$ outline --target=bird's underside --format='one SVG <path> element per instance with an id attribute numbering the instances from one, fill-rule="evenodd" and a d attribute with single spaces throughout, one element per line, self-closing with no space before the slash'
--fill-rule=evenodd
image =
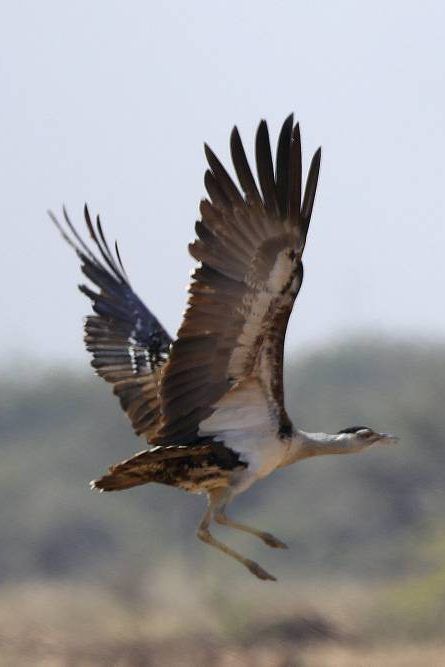
<path id="1" fill-rule="evenodd" d="M 225 516 L 225 505 L 237 494 L 282 464 L 294 431 L 283 402 L 283 349 L 287 323 L 303 279 L 302 257 L 313 206 L 320 163 L 320 150 L 314 155 L 303 191 L 299 127 L 288 117 L 280 132 L 274 166 L 266 122 L 259 123 L 255 149 L 258 183 L 251 171 L 236 127 L 231 134 L 231 156 L 240 187 L 236 185 L 212 151 L 206 146 L 209 169 L 204 176 L 209 198 L 200 202 L 201 220 L 196 223 L 197 238 L 189 250 L 199 264 L 192 277 L 187 310 L 175 341 L 134 292 L 121 262 L 117 245 L 113 254 L 106 241 L 99 218 L 94 225 L 85 206 L 87 229 L 100 255 L 96 256 L 80 237 L 64 209 L 64 226 L 51 216 L 67 242 L 77 251 L 83 273 L 99 290 L 83 285 L 79 288 L 91 300 L 94 313 L 85 319 L 85 341 L 97 373 L 113 386 L 113 390 L 130 419 L 136 434 L 144 436 L 150 448 L 116 465 L 92 486 L 104 491 L 120 490 L 151 482 L 176 486 L 191 492 L 207 492 L 210 507 L 199 528 L 198 537 L 245 564 L 260 579 L 273 579 L 262 568 L 214 539 L 208 531 L 211 520 L 251 533 L 273 547 L 285 546 L 271 535 L 231 521 Z"/>

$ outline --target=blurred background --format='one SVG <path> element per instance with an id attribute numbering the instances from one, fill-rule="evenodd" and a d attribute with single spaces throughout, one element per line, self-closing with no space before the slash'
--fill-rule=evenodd
<path id="1" fill-rule="evenodd" d="M 0 216 L 2 228 L 0 362 L 0 665 L 223 665 L 314 666 L 445 665 L 445 453 L 442 422 L 445 391 L 445 310 L 442 304 L 444 243 L 445 60 L 443 56 L 444 4 L 438 1 L 237 2 L 69 2 L 0 3 Z M 75 288 L 81 277 L 76 259 L 46 217 L 48 207 L 59 214 L 63 202 L 79 226 L 84 202 L 101 215 L 109 239 L 117 238 L 133 286 L 173 335 L 180 322 L 191 263 L 186 251 L 203 193 L 204 139 L 228 165 L 228 137 L 236 122 L 251 155 L 257 123 L 266 117 L 273 142 L 285 117 L 292 110 L 301 123 L 305 165 L 320 143 L 323 148 L 321 178 L 305 260 L 305 280 L 286 338 L 287 409 L 299 427 L 332 432 L 360 422 L 401 436 L 400 446 L 353 457 L 313 460 L 275 474 L 236 500 L 231 514 L 273 532 L 290 544 L 289 552 L 272 551 L 246 536 L 227 533 L 227 541 L 256 559 L 279 578 L 275 585 L 256 581 L 234 563 L 195 541 L 194 532 L 205 502 L 174 489 L 153 486 L 102 496 L 88 492 L 88 480 L 142 448 L 106 384 L 93 376 L 83 346 L 81 324 L 89 304 Z"/>

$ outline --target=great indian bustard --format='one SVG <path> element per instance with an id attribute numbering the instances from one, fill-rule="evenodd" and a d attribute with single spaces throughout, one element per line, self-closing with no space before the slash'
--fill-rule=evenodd
<path id="1" fill-rule="evenodd" d="M 264 569 L 214 538 L 208 529 L 212 521 L 255 535 L 272 547 L 285 549 L 286 545 L 272 535 L 228 519 L 225 509 L 231 499 L 274 470 L 314 455 L 357 453 L 376 443 L 393 443 L 395 437 L 363 426 L 349 427 L 336 434 L 309 433 L 294 427 L 285 409 L 283 393 L 283 348 L 287 323 L 303 279 L 302 259 L 317 186 L 321 152 L 317 149 L 310 166 L 303 196 L 300 132 L 291 115 L 285 120 L 279 137 L 274 170 L 267 125 L 263 120 L 257 130 L 255 151 L 259 188 L 253 176 L 236 126 L 232 132 L 230 144 L 233 163 L 241 188 L 237 187 L 209 146 L 204 147 L 210 169 L 205 172 L 205 184 L 209 197 L 200 204 L 201 220 L 196 223 L 197 238 L 190 246 L 191 255 L 199 262 L 190 282 L 188 305 L 175 341 L 134 292 L 121 262 L 117 245 L 113 256 L 105 238 L 98 216 L 94 226 L 86 206 L 84 211 L 88 231 L 100 254 L 96 257 L 74 228 L 64 209 L 64 226 L 50 214 L 66 241 L 75 249 L 86 277 L 100 289 L 98 293 L 83 285 L 79 288 L 91 301 L 95 314 L 86 317 L 84 342 L 93 356 L 92 364 L 98 374 L 112 385 L 137 434 L 145 437 L 151 448 L 111 467 L 106 475 L 92 482 L 92 487 L 104 491 L 120 490 L 151 482 L 176 486 L 190 492 L 208 494 L 208 508 L 197 530 L 199 538 L 242 563 L 261 580 L 275 580 Z"/>

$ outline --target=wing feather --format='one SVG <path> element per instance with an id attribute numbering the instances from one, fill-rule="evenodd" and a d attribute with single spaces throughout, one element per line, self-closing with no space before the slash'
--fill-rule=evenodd
<path id="1" fill-rule="evenodd" d="M 205 152 L 209 166 L 204 179 L 209 198 L 200 203 L 201 220 L 196 225 L 197 240 L 189 246 L 191 254 L 200 264 L 193 274 L 189 292 L 188 307 L 164 371 L 160 389 L 162 419 L 160 427 L 153 439 L 154 444 L 196 444 L 200 437 L 200 423 L 212 424 L 211 416 L 228 393 L 243 385 L 259 387 L 279 427 L 285 431 L 290 423 L 285 411 L 283 397 L 283 348 L 287 323 L 304 275 L 301 259 L 314 200 L 320 162 L 320 151 L 314 154 L 301 207 L 302 174 L 299 126 L 293 127 L 293 115 L 284 122 L 279 138 L 274 172 L 267 124 L 262 120 L 257 132 L 255 149 L 259 188 L 251 171 L 237 128 L 233 129 L 230 142 L 233 163 L 241 188 L 241 192 L 211 149 L 206 145 Z"/>
<path id="2" fill-rule="evenodd" d="M 107 242 L 98 216 L 94 227 L 87 206 L 84 210 L 85 220 L 90 236 L 98 250 L 104 263 L 99 260 L 85 243 L 71 222 L 65 208 L 63 214 L 66 225 L 66 230 L 50 212 L 50 216 L 64 238 L 76 252 L 80 260 L 82 273 L 100 290 L 96 292 L 87 285 L 80 285 L 79 289 L 91 300 L 94 314 L 86 317 L 84 338 L 87 349 L 93 356 L 91 363 L 97 374 L 113 385 L 113 389 L 138 435 L 144 435 L 148 441 L 159 425 L 160 415 L 159 386 L 162 369 L 168 356 L 171 339 L 162 326 L 133 291 L 123 266 L 117 246 L 115 259 Z"/>
<path id="3" fill-rule="evenodd" d="M 238 179 L 248 201 L 251 206 L 260 210 L 262 209 L 263 203 L 254 178 L 249 165 L 241 139 L 236 125 L 233 129 L 230 142 L 232 159 Z"/>
<path id="4" fill-rule="evenodd" d="M 308 175 L 301 213 L 303 218 L 305 219 L 306 225 L 308 227 L 312 213 L 318 180 L 321 158 L 321 149 L 318 149 L 312 159 Z"/>
<path id="5" fill-rule="evenodd" d="M 293 124 L 293 113 L 284 121 L 279 137 L 276 158 L 276 181 L 277 195 L 281 218 L 287 217 L 288 213 L 289 190 L 294 189 L 290 184 L 289 172 L 290 164 L 290 147 Z M 294 198 L 300 200 L 301 194 L 295 189 L 294 193 Z"/>
<path id="6" fill-rule="evenodd" d="M 274 217 L 279 215 L 278 206 L 276 183 L 274 176 L 272 156 L 271 152 L 269 135 L 266 122 L 262 120 L 258 128 L 256 139 L 256 160 L 258 176 L 263 198 L 265 209 L 270 216 Z"/>

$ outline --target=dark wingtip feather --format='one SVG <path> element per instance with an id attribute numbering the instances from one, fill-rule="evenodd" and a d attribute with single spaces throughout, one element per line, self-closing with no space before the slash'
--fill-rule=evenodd
<path id="1" fill-rule="evenodd" d="M 204 181 L 205 187 L 212 202 L 215 206 L 223 208 L 230 206 L 230 199 L 227 195 L 223 187 L 222 187 L 212 171 L 207 169 L 204 175 Z"/>
<path id="2" fill-rule="evenodd" d="M 282 126 L 278 141 L 276 159 L 276 182 L 278 202 L 282 218 L 285 218 L 289 213 L 288 209 L 289 195 L 293 196 L 289 191 L 291 185 L 289 177 L 290 175 L 290 152 L 292 135 L 293 121 L 293 114 L 290 114 L 285 120 Z"/>
<path id="3" fill-rule="evenodd" d="M 228 200 L 235 206 L 243 206 L 244 201 L 237 187 L 228 173 L 218 158 L 206 142 L 204 145 L 206 157 L 210 168 L 220 188 Z"/>
<path id="4" fill-rule="evenodd" d="M 289 218 L 292 222 L 296 223 L 300 216 L 302 181 L 302 159 L 301 140 L 299 122 L 293 128 L 291 135 L 289 174 L 289 208 L 288 212 Z"/>
<path id="5" fill-rule="evenodd" d="M 104 234 L 99 214 L 96 217 L 96 225 L 99 235 L 101 241 L 101 245 L 102 253 L 108 264 L 118 278 L 124 282 L 125 282 L 125 276 L 121 274 L 121 273 L 113 255 L 110 250 Z"/>
<path id="6" fill-rule="evenodd" d="M 319 147 L 315 153 L 312 159 L 308 174 L 302 208 L 302 216 L 305 220 L 308 226 L 311 217 L 316 191 L 318 182 L 321 159 L 321 147 Z"/>
<path id="7" fill-rule="evenodd" d="M 84 215 L 86 224 L 91 238 L 98 249 L 101 256 L 117 280 L 125 282 L 125 276 L 121 274 L 117 265 L 109 249 L 103 231 L 99 215 L 96 216 L 96 223 L 97 233 L 94 227 L 87 204 L 84 204 Z"/>
<path id="8" fill-rule="evenodd" d="M 72 240 L 66 233 L 62 226 L 55 215 L 52 211 L 48 209 L 47 213 L 49 217 L 58 230 L 64 240 L 78 253 L 78 249 Z"/>
<path id="9" fill-rule="evenodd" d="M 205 156 L 207 160 L 209 163 L 210 164 L 211 157 L 213 154 L 213 152 L 209 145 L 206 143 L 208 142 L 204 142 L 204 150 Z"/>
<path id="10" fill-rule="evenodd" d="M 257 170 L 265 207 L 272 215 L 279 213 L 276 187 L 272 157 L 271 153 L 269 133 L 267 124 L 265 120 L 261 120 L 258 127 L 256 135 L 255 147 Z"/>
<path id="11" fill-rule="evenodd" d="M 233 153 L 233 149 L 239 147 L 240 144 L 242 147 L 242 142 L 240 134 L 237 126 L 235 125 L 232 129 L 230 136 L 230 147 Z"/>
<path id="12" fill-rule="evenodd" d="M 91 238 L 95 241 L 95 234 L 92 222 L 89 211 L 88 207 L 85 203 L 84 208 L 84 215 L 88 230 Z"/>
<path id="13" fill-rule="evenodd" d="M 117 241 L 116 240 L 114 246 L 115 248 L 116 256 L 118 260 L 122 273 L 125 278 L 128 285 L 130 284 L 128 276 L 124 267 L 123 264 L 120 253 Z"/>
<path id="14" fill-rule="evenodd" d="M 230 146 L 232 161 L 241 187 L 244 192 L 249 203 L 261 209 L 263 203 L 256 183 L 252 173 L 247 159 L 242 141 L 237 127 L 234 125 L 230 139 Z"/>
<path id="15" fill-rule="evenodd" d="M 234 126 L 233 127 L 230 136 L 230 142 L 232 142 L 236 136 L 238 139 L 240 139 L 239 131 L 236 125 Z"/>
<path id="16" fill-rule="evenodd" d="M 94 264 L 99 265 L 97 260 L 86 244 L 85 244 L 72 223 L 67 212 L 65 205 L 62 206 L 63 216 L 66 224 L 71 233 L 78 244 L 78 246 L 67 233 L 52 211 L 48 211 L 50 218 L 56 226 L 64 239 L 74 250 L 82 261 L 89 261 Z"/>

